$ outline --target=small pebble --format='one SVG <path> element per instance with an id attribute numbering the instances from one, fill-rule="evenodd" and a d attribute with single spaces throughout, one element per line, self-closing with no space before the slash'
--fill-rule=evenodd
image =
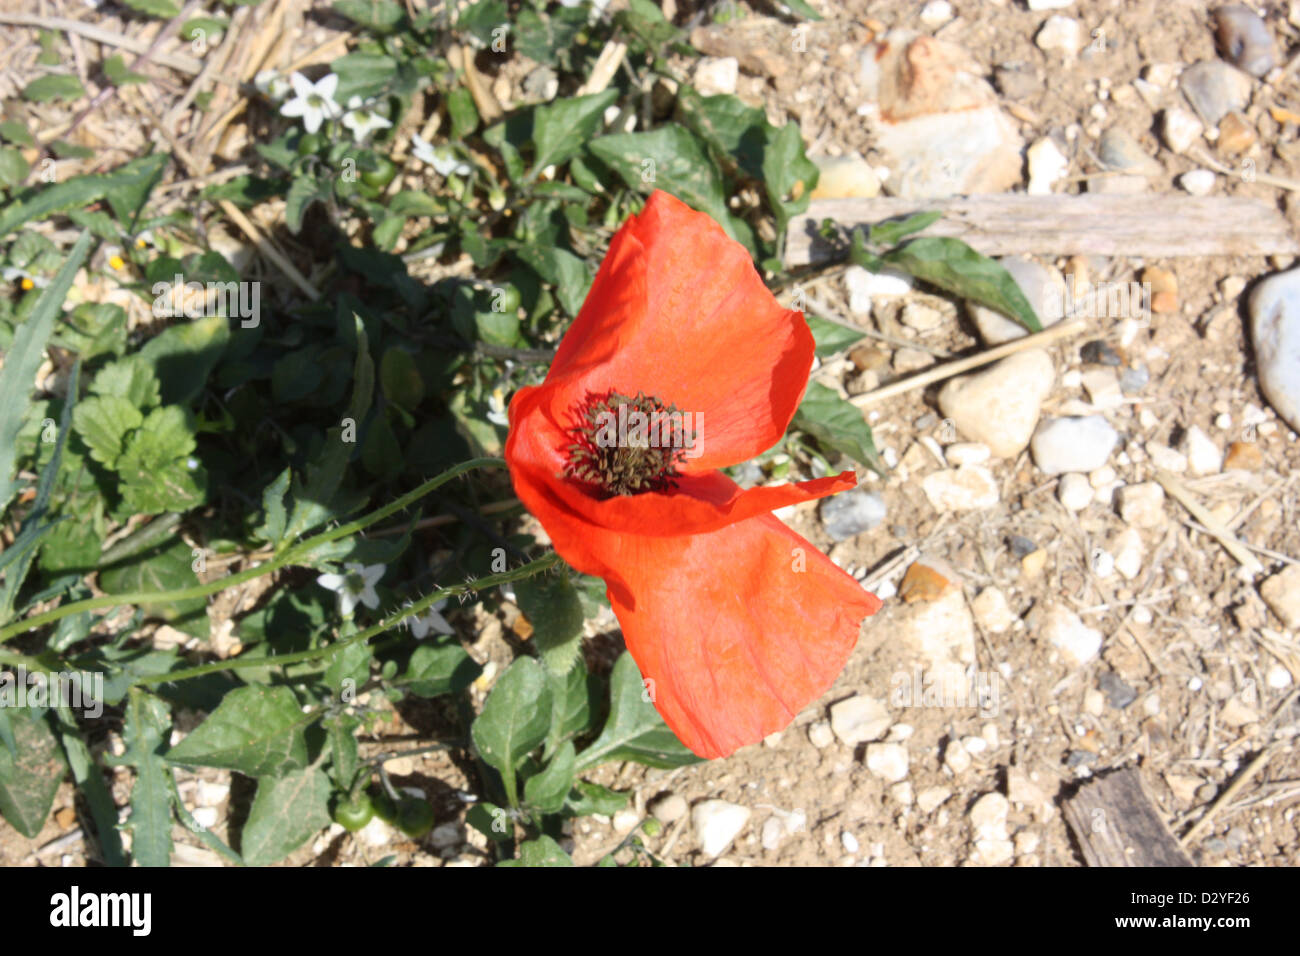
<path id="1" fill-rule="evenodd" d="M 1195 169 L 1182 174 L 1178 180 L 1180 185 L 1185 191 L 1194 196 L 1206 196 L 1213 192 L 1216 182 L 1216 176 L 1214 172 L 1204 169 Z"/>
<path id="2" fill-rule="evenodd" d="M 1273 38 L 1265 21 L 1243 4 L 1233 4 L 1218 8 L 1214 14 L 1218 50 L 1225 59 L 1253 76 L 1262 77 L 1276 65 Z"/>

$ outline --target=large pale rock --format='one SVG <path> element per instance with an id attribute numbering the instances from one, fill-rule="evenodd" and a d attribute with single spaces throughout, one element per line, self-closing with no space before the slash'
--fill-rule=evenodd
<path id="1" fill-rule="evenodd" d="M 876 148 L 887 158 L 891 174 L 884 187 L 892 194 L 908 198 L 931 198 L 962 194 L 1003 191 L 1021 182 L 1023 142 L 1013 121 L 999 107 L 996 93 L 982 77 L 983 70 L 960 46 L 897 29 L 863 50 L 859 80 L 867 100 L 880 106 L 875 119 Z"/>
<path id="2" fill-rule="evenodd" d="M 722 800 L 710 799 L 696 804 L 691 813 L 692 822 L 703 853 L 711 859 L 722 854 L 749 821 L 751 812 L 749 808 Z"/>
<path id="3" fill-rule="evenodd" d="M 1256 356 L 1257 372 L 1261 392 L 1282 418 L 1296 431 L 1300 431 L 1300 269 L 1294 269 L 1268 277 L 1251 294 L 1249 302 L 1252 338 Z"/>
<path id="4" fill-rule="evenodd" d="M 1043 402 L 1053 387 L 1055 375 L 1052 359 L 1044 349 L 1030 349 L 1007 358 L 978 373 L 953 379 L 939 393 L 938 401 L 940 409 L 962 435 L 986 445 L 994 456 L 1006 458 L 1015 456 L 1027 447 L 1036 427 Z"/>

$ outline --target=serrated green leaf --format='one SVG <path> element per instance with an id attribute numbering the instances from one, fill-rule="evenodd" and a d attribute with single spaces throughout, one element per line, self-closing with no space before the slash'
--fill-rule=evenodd
<path id="1" fill-rule="evenodd" d="M 543 771 L 528 778 L 525 784 L 524 800 L 527 805 L 542 813 L 553 813 L 560 810 L 573 784 L 576 759 L 576 751 L 572 741 L 565 741 Z"/>
<path id="2" fill-rule="evenodd" d="M 317 718 L 317 714 L 304 714 L 293 692 L 288 687 L 266 687 L 254 685 L 231 691 L 212 714 L 165 755 L 169 762 L 189 766 L 206 766 L 236 770 L 249 776 L 261 776 L 300 769 L 306 766 L 308 757 L 304 728 Z"/>
<path id="3" fill-rule="evenodd" d="M 77 406 L 73 414 L 74 427 L 88 447 L 92 458 L 110 468 L 114 467 L 124 448 L 127 436 L 141 425 L 144 417 L 136 407 L 127 399 L 113 395 L 92 395 Z"/>
<path id="4" fill-rule="evenodd" d="M 171 719 L 167 703 L 136 688 L 130 692 L 124 717 L 123 736 L 126 747 L 125 761 L 136 769 L 131 795 L 131 814 L 127 822 L 133 834 L 132 853 L 136 865 L 148 867 L 167 866 L 172 852 L 171 829 L 172 820 L 170 770 L 161 755 L 171 728 Z"/>
<path id="5" fill-rule="evenodd" d="M 57 739 L 43 716 L 36 716 L 30 710 L 11 708 L 9 725 L 16 749 L 16 755 L 6 747 L 0 749 L 0 814 L 17 830 L 29 839 L 38 835 L 51 808 L 58 787 L 67 769 L 66 761 Z M 15 675 L 8 673 L 0 675 L 0 699 L 15 693 Z"/>
<path id="6" fill-rule="evenodd" d="M 1019 322 L 1032 332 L 1042 331 L 1042 327 L 1032 306 L 1014 279 L 1000 263 L 977 252 L 961 240 L 949 237 L 922 237 L 910 241 L 884 255 L 881 260 L 945 291 L 992 308 Z"/>
<path id="7" fill-rule="evenodd" d="M 791 423 L 791 427 L 805 432 L 823 444 L 884 475 L 884 467 L 875 448 L 871 429 L 860 409 L 839 396 L 835 390 L 817 382 L 810 382 L 804 397 Z"/>
<path id="8" fill-rule="evenodd" d="M 471 730 L 473 742 L 482 759 L 501 774 L 512 805 L 517 801 L 515 769 L 528 753 L 544 741 L 551 725 L 551 707 L 550 689 L 542 667 L 533 659 L 524 657 L 516 660 L 496 682 Z"/>
<path id="9" fill-rule="evenodd" d="M 29 101 L 41 103 L 56 100 L 75 100 L 85 96 L 85 90 L 78 78 L 69 74 L 49 74 L 29 82 L 22 92 L 23 98 Z"/>
<path id="10" fill-rule="evenodd" d="M 601 763 L 610 761 L 633 760 L 653 767 L 671 768 L 699 762 L 699 758 L 677 740 L 655 709 L 635 663 L 626 651 L 615 664 L 610 679 L 610 713 L 602 732 L 578 757 L 577 768 L 579 772 Z"/>
<path id="11" fill-rule="evenodd" d="M 94 395 L 122 397 L 134 407 L 141 410 L 147 409 L 159 403 L 161 394 L 160 384 L 151 367 L 137 356 L 130 357 L 107 364 L 96 375 L 90 386 L 90 390 Z"/>
<path id="12" fill-rule="evenodd" d="M 328 776 L 318 768 L 287 772 L 278 777 L 265 777 L 259 780 L 256 794 L 241 836 L 241 852 L 246 863 L 255 866 L 265 866 L 283 859 L 330 823 L 328 804 L 331 788 Z"/>

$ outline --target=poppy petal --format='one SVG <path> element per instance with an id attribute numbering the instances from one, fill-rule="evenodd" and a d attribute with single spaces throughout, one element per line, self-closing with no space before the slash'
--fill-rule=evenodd
<path id="1" fill-rule="evenodd" d="M 660 714 L 679 739 L 700 757 L 719 758 L 787 726 L 800 710 L 823 693 L 840 673 L 857 640 L 862 620 L 882 604 L 808 542 L 772 516 L 764 515 L 706 534 L 674 539 L 602 534 L 591 544 L 608 566 L 618 567 L 622 585 L 608 592 L 628 645 Z M 625 589 L 636 600 L 633 608 L 620 595 Z"/>
<path id="2" fill-rule="evenodd" d="M 581 311 L 563 339 L 546 382 L 562 389 L 561 402 L 581 402 L 587 395 L 642 391 L 699 417 L 705 440 L 703 454 L 687 463 L 686 471 L 703 472 L 747 460 L 771 447 L 782 437 L 803 395 L 815 344 L 801 313 L 781 308 L 756 273 L 747 249 L 727 236 L 715 221 L 660 190 L 650 196 L 642 213 L 628 220 L 614 239 Z"/>

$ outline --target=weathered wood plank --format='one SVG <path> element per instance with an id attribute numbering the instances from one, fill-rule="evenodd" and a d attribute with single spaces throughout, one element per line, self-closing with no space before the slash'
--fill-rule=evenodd
<path id="1" fill-rule="evenodd" d="M 1136 769 L 1128 768 L 1100 776 L 1080 786 L 1075 794 L 1064 802 L 1063 813 L 1081 848 L 1088 866 L 1121 867 L 1187 867 L 1193 865 L 1167 827 L 1145 793 Z"/>
<path id="2" fill-rule="evenodd" d="M 1300 246 L 1282 213 L 1268 201 L 1237 197 L 1196 197 L 1174 194 L 1029 196 L 1024 194 L 987 194 L 931 200 L 889 198 L 812 200 L 806 213 L 791 220 L 787 235 L 786 266 L 795 267 L 828 261 L 833 247 L 816 234 L 820 223 L 828 217 L 843 230 L 928 210 L 940 210 L 945 214 L 924 235 L 959 237 L 985 255 L 1122 255 L 1158 258 L 1188 256 L 1299 254 Z"/>

